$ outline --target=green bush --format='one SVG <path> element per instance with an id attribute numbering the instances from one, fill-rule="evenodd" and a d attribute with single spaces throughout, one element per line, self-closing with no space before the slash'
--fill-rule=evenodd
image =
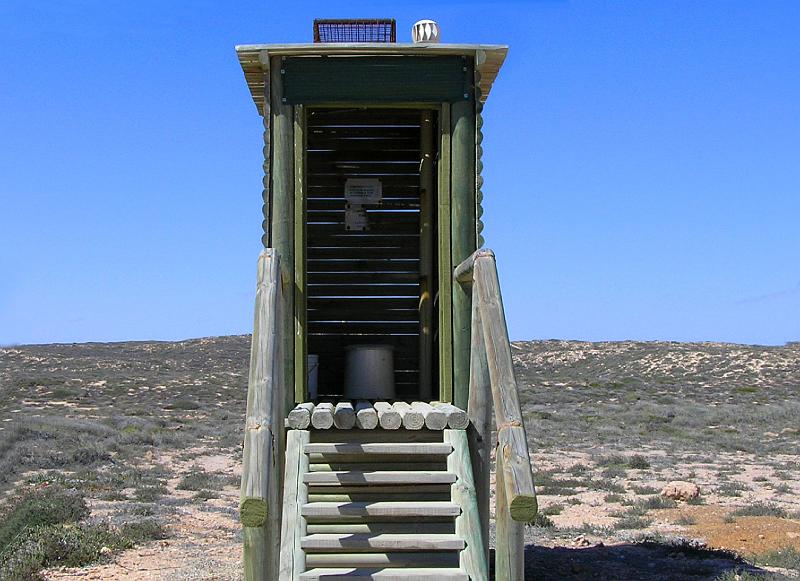
<path id="1" fill-rule="evenodd" d="M 635 454 L 628 458 L 627 463 L 628 467 L 632 469 L 649 469 L 650 465 L 649 461 L 642 455 L 638 454 Z"/>
<path id="2" fill-rule="evenodd" d="M 25 529 L 64 523 L 75 523 L 89 515 L 89 511 L 83 497 L 74 491 L 66 490 L 59 485 L 39 486 L 28 493 L 12 498 L 7 505 L 6 509 L 0 515 L 0 553 L 12 542 L 15 537 Z"/>
<path id="3" fill-rule="evenodd" d="M 785 509 L 772 503 L 758 501 L 751 504 L 740 508 L 730 513 L 734 516 L 769 516 L 781 518 L 787 518 L 787 513 Z"/>

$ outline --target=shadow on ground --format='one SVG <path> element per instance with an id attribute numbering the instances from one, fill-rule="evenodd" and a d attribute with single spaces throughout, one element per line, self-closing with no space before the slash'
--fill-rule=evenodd
<path id="1" fill-rule="evenodd" d="M 728 572 L 767 573 L 761 569 L 753 566 L 734 554 L 723 551 L 676 546 L 646 542 L 642 543 L 576 548 L 527 545 L 525 551 L 526 579 L 534 581 L 580 581 L 584 580 L 623 581 L 678 581 L 682 580 L 703 581 L 712 581 Z"/>

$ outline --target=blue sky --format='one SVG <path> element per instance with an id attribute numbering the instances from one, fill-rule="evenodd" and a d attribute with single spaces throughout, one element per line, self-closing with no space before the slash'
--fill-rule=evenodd
<path id="1" fill-rule="evenodd" d="M 710 340 L 773 344 L 800 339 L 800 10 L 795 0 L 454 2 L 296 2 L 291 4 L 270 2 L 30 1 L 6 0 L 0 4 L 0 344 L 180 338 L 250 332 L 256 259 L 260 246 L 261 125 L 233 51 L 234 44 L 310 41 L 313 17 L 396 17 L 399 40 L 410 39 L 410 25 L 420 17 L 439 20 L 445 42 L 508 43 L 512 48 L 485 110 L 485 216 L 487 245 L 497 252 L 511 338 Z"/>

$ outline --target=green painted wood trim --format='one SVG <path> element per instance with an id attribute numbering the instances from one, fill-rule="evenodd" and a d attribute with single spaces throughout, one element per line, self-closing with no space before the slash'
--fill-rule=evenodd
<path id="1" fill-rule="evenodd" d="M 471 99 L 473 82 L 471 60 L 467 56 L 386 56 L 340 57 L 332 56 L 323 58 L 305 57 L 284 57 L 280 64 L 284 83 L 284 102 L 290 104 L 310 104 L 346 101 L 365 103 L 388 101 L 456 102 Z"/>
<path id="2" fill-rule="evenodd" d="M 295 231 L 294 235 L 295 249 L 295 300 L 294 304 L 295 314 L 294 344 L 295 378 L 294 402 L 305 402 L 308 391 L 307 380 L 307 338 L 306 279 L 306 197 L 305 193 L 306 149 L 306 112 L 304 106 L 298 104 L 295 108 L 294 133 L 294 168 L 295 172 L 294 201 L 294 219 Z"/>
<path id="3" fill-rule="evenodd" d="M 475 140 L 475 116 L 474 101 L 454 103 L 451 109 L 451 265 L 459 264 L 469 257 L 476 249 Z M 471 289 L 455 283 L 452 287 L 453 363 L 453 404 L 466 410 L 469 399 L 470 342 L 471 326 Z"/>
<path id="4" fill-rule="evenodd" d="M 283 357 L 282 371 L 285 397 L 283 418 L 294 405 L 294 311 L 294 217 L 294 188 L 295 184 L 294 165 L 294 115 L 293 108 L 280 102 L 283 89 L 280 71 L 280 57 L 273 57 L 271 64 L 271 94 L 272 142 L 271 153 L 272 205 L 271 244 L 281 257 L 281 282 L 285 299 L 284 308 L 280 314 L 280 320 L 282 343 L 280 347 Z"/>
<path id="5" fill-rule="evenodd" d="M 263 159 L 262 166 L 264 174 L 262 178 L 262 245 L 266 248 L 270 247 L 272 205 L 271 198 L 271 142 L 272 138 L 271 133 L 272 126 L 271 117 L 271 108 L 269 101 L 271 91 L 270 72 L 268 68 L 264 72 L 264 91 L 266 96 L 266 100 L 263 113 Z"/>
<path id="6" fill-rule="evenodd" d="M 450 232 L 451 217 L 450 164 L 451 136 L 450 107 L 449 103 L 442 103 L 440 117 L 440 145 L 438 171 L 438 249 L 439 287 L 438 291 L 439 301 L 438 309 L 439 321 L 439 399 L 444 402 L 452 402 L 453 395 L 452 356 L 452 315 L 451 311 L 452 297 L 452 270 Z"/>

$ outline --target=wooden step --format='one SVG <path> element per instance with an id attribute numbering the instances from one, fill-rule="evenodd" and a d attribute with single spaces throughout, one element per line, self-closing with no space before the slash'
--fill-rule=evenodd
<path id="1" fill-rule="evenodd" d="M 345 454 L 356 455 L 361 454 L 410 455 L 440 455 L 445 456 L 451 453 L 453 449 L 450 443 L 435 442 L 409 443 L 376 442 L 364 443 L 342 442 L 321 442 L 305 444 L 304 450 L 306 454 L 316 453 L 327 454 Z"/>
<path id="2" fill-rule="evenodd" d="M 315 534 L 306 536 L 301 539 L 301 548 L 306 551 L 315 552 L 369 552 L 400 551 L 459 551 L 465 547 L 464 541 L 456 535 L 442 534 Z"/>
<path id="3" fill-rule="evenodd" d="M 299 578 L 304 581 L 326 581 L 330 580 L 343 581 L 362 581 L 374 579 L 380 581 L 435 581 L 441 580 L 450 581 L 469 581 L 469 576 L 460 569 L 454 568 L 389 568 L 385 569 L 365 568 L 316 568 L 300 574 Z"/>
<path id="4" fill-rule="evenodd" d="M 372 484 L 405 484 L 410 485 L 423 484 L 451 484 L 456 481 L 456 475 L 443 471 L 333 471 L 331 472 L 317 472 L 307 473 L 303 476 L 305 484 L 320 486 L 353 485 L 364 486 Z"/>
<path id="5" fill-rule="evenodd" d="M 326 518 L 335 518 L 343 516 L 351 517 L 355 516 L 362 517 L 372 516 L 381 517 L 454 517 L 460 514 L 460 508 L 455 503 L 436 501 L 395 502 L 387 501 L 380 501 L 376 502 L 316 502 L 303 505 L 301 514 L 305 517 Z"/>
<path id="6" fill-rule="evenodd" d="M 459 567 L 459 551 L 440 551 L 438 552 L 392 552 L 362 553 L 311 553 L 306 556 L 306 568 L 337 568 L 350 567 L 391 568 L 397 567 L 410 568 L 431 567 L 454 568 Z"/>

